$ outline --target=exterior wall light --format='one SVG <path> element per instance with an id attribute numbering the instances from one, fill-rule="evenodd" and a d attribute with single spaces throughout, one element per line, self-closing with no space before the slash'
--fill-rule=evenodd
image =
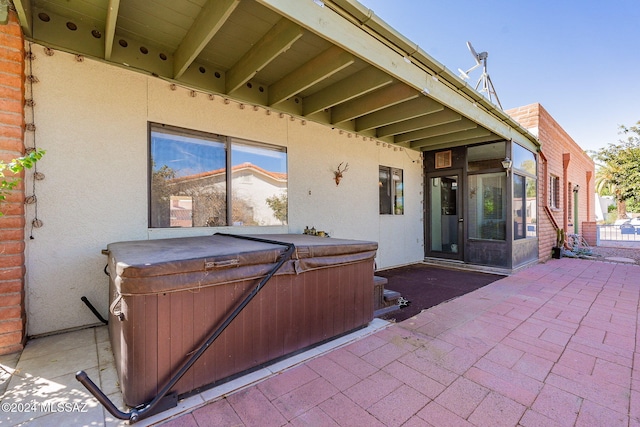
<path id="1" fill-rule="evenodd" d="M 512 165 L 512 161 L 509 157 L 505 157 L 505 159 L 501 162 L 504 169 L 505 169 L 508 178 Z"/>

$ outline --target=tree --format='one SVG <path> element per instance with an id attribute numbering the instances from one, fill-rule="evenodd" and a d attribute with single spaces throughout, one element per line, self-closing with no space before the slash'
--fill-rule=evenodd
<path id="1" fill-rule="evenodd" d="M 14 175 L 21 173 L 25 169 L 31 169 L 37 161 L 41 159 L 45 152 L 44 150 L 38 150 L 30 152 L 29 154 L 10 161 L 8 164 L 0 160 L 0 203 L 6 201 L 6 195 L 17 186 L 21 179 L 15 176 L 9 178 L 5 174 L 6 169 Z M 0 216 L 4 215 L 0 210 Z"/>
<path id="2" fill-rule="evenodd" d="M 599 164 L 595 177 L 595 186 L 596 192 L 600 195 L 614 196 L 616 200 L 617 210 L 617 215 L 619 219 L 626 218 L 626 201 L 622 198 L 619 187 L 615 183 L 615 178 L 619 165 L 607 163 L 605 164 Z"/>
<path id="3" fill-rule="evenodd" d="M 279 195 L 274 195 L 266 199 L 267 205 L 272 209 L 274 213 L 274 217 L 278 220 L 283 224 L 287 224 L 287 219 L 288 201 L 287 194 L 281 194 Z"/>
<path id="4" fill-rule="evenodd" d="M 171 192 L 167 185 L 167 182 L 176 177 L 176 171 L 166 165 L 164 165 L 158 169 L 155 168 L 155 161 L 152 165 L 151 200 L 153 217 L 151 219 L 152 226 L 161 227 L 170 227 L 170 200 Z"/>
<path id="5" fill-rule="evenodd" d="M 625 200 L 640 199 L 640 120 L 632 127 L 620 126 L 620 134 L 626 136 L 616 144 L 612 143 L 596 152 L 595 159 L 598 164 L 598 169 L 596 173 L 596 189 L 599 194 L 606 189 L 615 196 L 618 206 L 618 218 L 626 218 L 626 209 Z"/>

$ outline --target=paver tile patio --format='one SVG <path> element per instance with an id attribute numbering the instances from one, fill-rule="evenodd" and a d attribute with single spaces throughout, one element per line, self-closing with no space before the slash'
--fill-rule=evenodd
<path id="1" fill-rule="evenodd" d="M 638 333 L 640 329 L 636 310 L 640 296 L 640 284 L 631 285 L 640 273 L 640 267 L 621 264 L 604 264 L 590 261 L 562 259 L 535 266 L 488 285 L 476 291 L 428 310 L 365 339 L 305 363 L 308 367 L 336 387 L 337 392 L 316 406 L 323 412 L 311 413 L 307 405 L 300 408 L 310 414 L 305 420 L 319 420 L 327 415 L 336 425 L 435 426 L 640 426 L 640 370 L 633 370 Z"/>
<path id="2" fill-rule="evenodd" d="M 456 299 L 438 305 L 400 323 L 393 324 L 356 341 L 343 343 L 339 348 L 296 360 L 291 368 L 264 369 L 267 374 L 237 386 L 223 385 L 205 392 L 190 405 L 141 421 L 140 426 L 161 425 L 172 427 L 235 426 L 436 426 L 574 427 L 611 426 L 640 427 L 640 321 L 637 310 L 640 299 L 640 266 L 575 259 L 563 259 L 535 265 Z M 18 365 L 20 376 L 13 377 L 2 403 L 23 399 L 29 388 L 60 378 L 56 396 L 64 397 L 64 387 L 73 387 L 72 380 L 62 381 L 73 363 L 68 358 L 79 358 L 101 378 L 101 386 L 117 397 L 117 384 L 107 347 L 106 328 L 60 337 L 60 356 L 49 356 L 47 346 L 53 339 L 35 340 Z M 64 424 L 70 420 L 84 421 L 102 412 L 85 392 L 73 391 L 78 398 L 92 402 L 94 412 L 72 419 L 61 414 L 36 414 L 35 418 L 2 413 L 2 425 L 18 425 L 25 420 L 32 425 Z M 94 425 L 120 426 L 122 422 L 108 421 L 109 415 L 95 420 Z M 48 372 L 43 361 L 54 360 Z M 53 373 L 56 377 L 38 378 Z"/>

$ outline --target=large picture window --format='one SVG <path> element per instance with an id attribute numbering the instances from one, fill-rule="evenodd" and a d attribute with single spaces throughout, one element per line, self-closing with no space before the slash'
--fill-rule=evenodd
<path id="1" fill-rule="evenodd" d="M 150 160 L 149 226 L 153 228 L 176 227 L 207 227 L 232 225 L 239 226 L 279 225 L 287 223 L 287 156 L 284 148 L 224 136 L 193 131 L 157 124 L 150 124 Z"/>
<path id="2" fill-rule="evenodd" d="M 469 185 L 468 230 L 470 238 L 494 240 L 506 240 L 506 222 L 507 206 L 505 197 L 506 195 L 506 177 L 504 173 L 492 173 L 488 174 L 468 175 Z"/>

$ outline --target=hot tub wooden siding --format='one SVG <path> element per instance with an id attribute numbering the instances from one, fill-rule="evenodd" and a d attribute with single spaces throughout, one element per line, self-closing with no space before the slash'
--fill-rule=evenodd
<path id="1" fill-rule="evenodd" d="M 303 236 L 278 235 L 265 237 L 296 243 L 295 259 L 283 268 L 284 272 L 276 274 L 176 385 L 174 391 L 181 395 L 218 382 L 367 325 L 373 319 L 373 259 L 377 245 L 372 243 Z M 254 277 L 210 284 L 209 274 L 203 274 L 200 283 L 185 282 L 184 278 L 178 279 L 185 290 L 173 287 L 159 291 L 152 281 L 170 283 L 165 274 L 147 278 L 152 292 L 144 292 L 145 277 L 135 288 L 140 293 L 124 294 L 118 304 L 125 320 L 120 320 L 111 312 L 109 322 L 110 337 L 125 403 L 131 407 L 150 401 L 191 354 L 197 350 L 214 328 L 224 321 L 230 312 L 260 281 Z M 118 246 L 123 244 L 109 244 L 111 277 L 110 292 L 112 302 L 124 288 L 117 264 L 127 265 L 126 261 L 118 261 Z M 320 244 L 337 246 L 340 255 L 319 257 L 307 256 Z M 190 238 L 165 240 L 185 246 Z M 309 261 L 304 269 L 293 264 L 300 260 Z M 224 276 L 228 278 L 230 270 L 224 270 Z"/>

